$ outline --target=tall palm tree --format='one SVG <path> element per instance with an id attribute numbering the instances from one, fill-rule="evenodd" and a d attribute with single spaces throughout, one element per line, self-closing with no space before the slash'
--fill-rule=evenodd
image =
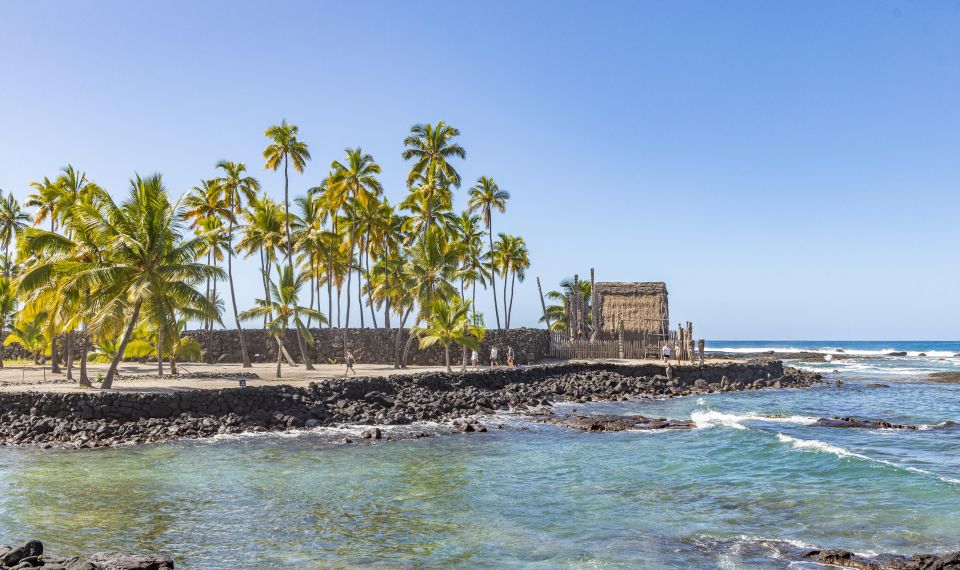
<path id="1" fill-rule="evenodd" d="M 287 123 L 284 118 L 280 125 L 271 126 L 265 131 L 265 135 L 271 142 L 262 153 L 265 161 L 265 169 L 277 171 L 282 163 L 284 170 L 284 210 L 286 245 L 286 259 L 288 268 L 293 271 L 292 253 L 293 249 L 289 207 L 290 203 L 289 194 L 289 165 L 291 161 L 295 170 L 302 174 L 307 160 L 311 158 L 307 144 L 298 139 L 298 127 Z M 314 369 L 304 345 L 304 340 L 298 328 L 297 332 L 298 344 L 304 357 L 304 365 L 309 371 Z"/>
<path id="2" fill-rule="evenodd" d="M 501 328 L 501 324 L 497 300 L 497 295 L 495 277 L 496 272 L 493 263 L 493 254 L 494 248 L 493 244 L 492 217 L 493 209 L 503 213 L 510 195 L 507 191 L 501 190 L 495 181 L 491 178 L 482 176 L 470 191 L 468 205 L 470 211 L 480 213 L 487 230 L 489 242 L 491 288 L 493 292 L 495 312 L 498 330 Z"/>
<path id="3" fill-rule="evenodd" d="M 311 158 L 307 144 L 301 141 L 297 137 L 299 130 L 296 125 L 289 124 L 283 119 L 280 125 L 271 126 L 265 131 L 265 135 L 271 142 L 262 153 L 265 161 L 265 169 L 277 171 L 282 163 L 284 170 L 284 198 L 285 232 L 288 245 L 292 243 L 289 214 L 289 163 L 292 162 L 295 170 L 302 174 L 307 160 Z M 291 250 L 287 249 L 287 265 L 292 268 Z"/>
<path id="4" fill-rule="evenodd" d="M 0 340 L 4 337 L 5 332 L 8 323 L 16 311 L 16 292 L 8 276 L 2 276 L 0 279 Z M 3 368 L 3 353 L 2 344 L 0 344 L 0 368 Z"/>
<path id="5" fill-rule="evenodd" d="M 271 294 L 269 289 L 270 269 L 274 264 L 278 252 L 282 252 L 285 243 L 284 232 L 285 222 L 283 212 L 279 205 L 267 196 L 263 196 L 250 202 L 244 217 L 243 232 L 237 246 L 237 250 L 244 253 L 248 257 L 255 252 L 259 252 L 261 277 L 264 288 L 264 298 L 269 300 Z M 264 328 L 268 327 L 265 319 Z"/>
<path id="6" fill-rule="evenodd" d="M 233 239 L 237 217 L 242 213 L 244 205 L 252 202 L 256 199 L 260 189 L 259 183 L 254 177 L 245 175 L 246 169 L 245 164 L 226 161 L 219 161 L 216 166 L 225 173 L 217 180 L 223 191 L 226 205 L 232 213 L 229 219 L 227 238 L 228 242 L 227 268 L 232 307 L 240 343 L 243 367 L 248 368 L 252 367 L 249 357 L 245 339 L 240 321 L 235 292 L 232 270 L 232 260 L 234 253 Z"/>
<path id="7" fill-rule="evenodd" d="M 22 211 L 19 203 L 11 193 L 4 198 L 0 200 L 0 243 L 2 243 L 4 260 L 4 275 L 8 280 L 11 275 L 12 261 L 10 258 L 9 250 L 10 246 L 16 238 L 27 226 L 30 217 Z"/>
<path id="8" fill-rule="evenodd" d="M 521 237 L 500 233 L 494 249 L 494 263 L 504 279 L 503 294 L 505 328 L 510 329 L 514 287 L 517 279 L 522 282 L 525 278 L 525 273 L 529 265 L 529 254 L 525 242 Z M 508 278 L 510 282 L 509 304 L 507 292 Z"/>
<path id="9" fill-rule="evenodd" d="M 276 376 L 281 378 L 281 364 L 283 348 L 283 336 L 292 321 L 302 337 L 312 346 L 314 341 L 312 335 L 302 319 L 306 316 L 316 319 L 322 324 L 326 319 L 319 311 L 299 305 L 299 289 L 303 282 L 308 276 L 304 273 L 295 276 L 293 269 L 288 266 L 283 268 L 278 267 L 279 283 L 270 282 L 272 293 L 272 300 L 256 299 L 256 306 L 241 313 L 241 319 L 252 319 L 267 316 L 271 318 L 269 325 L 275 334 L 278 345 L 278 355 Z M 302 354 L 304 361 L 308 360 L 306 354 Z M 301 344 L 301 350 L 305 352 L 305 348 Z"/>
<path id="10" fill-rule="evenodd" d="M 118 205 L 107 195 L 96 208 L 83 203 L 74 214 L 104 251 L 103 259 L 99 262 L 75 268 L 78 274 L 74 280 L 75 288 L 96 290 L 93 321 L 97 323 L 121 319 L 127 322 L 121 337 L 117 352 L 101 385 L 102 390 L 111 388 L 121 358 L 145 303 L 153 303 L 162 297 L 169 297 L 180 307 L 194 307 L 206 314 L 216 313 L 216 309 L 208 298 L 195 289 L 195 285 L 207 278 L 224 278 L 222 270 L 195 261 L 206 236 L 200 235 L 190 239 L 183 239 L 178 221 L 182 216 L 181 206 L 170 202 L 160 174 L 144 178 L 137 175 L 131 182 L 130 194 L 124 202 Z"/>
<path id="11" fill-rule="evenodd" d="M 35 181 L 30 184 L 36 191 L 29 195 L 25 203 L 26 207 L 36 207 L 34 225 L 38 225 L 49 217 L 50 223 L 50 232 L 56 232 L 58 219 L 61 212 L 60 201 L 63 194 L 59 179 L 51 181 L 48 177 L 44 177 L 42 182 Z M 49 339 L 51 346 L 51 372 L 60 374 L 59 355 L 56 336 L 51 335 Z"/>
<path id="12" fill-rule="evenodd" d="M 422 239 L 416 242 L 409 252 L 409 259 L 405 268 L 406 277 L 405 284 L 413 288 L 410 292 L 418 307 L 414 322 L 414 329 L 421 323 L 429 320 L 432 309 L 437 301 L 446 302 L 458 297 L 456 281 L 459 277 L 459 268 L 460 246 L 456 241 L 452 242 L 436 227 L 429 229 Z M 406 357 L 413 335 L 408 338 L 407 348 L 404 352 L 403 364 L 405 365 Z"/>
<path id="13" fill-rule="evenodd" d="M 353 259 L 356 242 L 355 231 L 358 205 L 364 205 L 382 194 L 383 188 L 377 177 L 382 170 L 370 154 L 363 153 L 359 147 L 355 149 L 345 149 L 346 157 L 345 162 L 335 161 L 331 164 L 331 174 L 328 181 L 329 193 L 343 198 L 343 202 L 349 210 L 350 218 L 348 233 L 348 247 L 349 259 Z M 352 279 L 352 272 L 347 273 L 347 294 L 346 315 L 343 336 L 343 349 L 346 353 L 346 329 L 349 328 L 351 303 L 350 290 Z"/>

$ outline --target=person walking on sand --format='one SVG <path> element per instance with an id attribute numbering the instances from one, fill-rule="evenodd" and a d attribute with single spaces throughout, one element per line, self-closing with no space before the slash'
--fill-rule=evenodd
<path id="1" fill-rule="evenodd" d="M 507 348 L 507 354 L 506 358 L 508 367 L 514 367 L 515 354 L 511 344 Z"/>
<path id="2" fill-rule="evenodd" d="M 346 377 L 351 371 L 355 376 L 356 374 L 354 369 L 355 359 L 351 351 L 348 350 L 345 359 L 346 369 L 344 375 Z"/>
<path id="3" fill-rule="evenodd" d="M 472 349 L 471 359 L 471 363 L 473 368 L 475 369 L 479 368 L 479 354 L 478 352 L 475 348 L 473 351 Z"/>
<path id="4" fill-rule="evenodd" d="M 490 367 L 496 367 L 499 365 L 498 358 L 498 350 L 495 344 L 490 350 Z"/>
<path id="5" fill-rule="evenodd" d="M 669 365 L 669 363 L 671 352 L 670 348 L 669 343 L 665 343 L 662 348 L 662 356 L 664 365 Z"/>

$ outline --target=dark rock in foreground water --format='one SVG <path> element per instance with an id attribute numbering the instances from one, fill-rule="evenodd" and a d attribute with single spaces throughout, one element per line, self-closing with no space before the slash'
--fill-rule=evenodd
<path id="1" fill-rule="evenodd" d="M 175 567 L 173 560 L 165 556 L 143 555 L 131 555 L 115 552 L 102 552 L 96 553 L 87 558 L 75 557 L 64 558 L 44 555 L 42 542 L 33 540 L 15 548 L 0 545 L 0 569 L 9 570 L 23 570 L 33 568 L 42 568 L 46 570 L 171 570 Z"/>
<path id="2" fill-rule="evenodd" d="M 695 428 L 695 423 L 690 420 L 670 420 L 663 418 L 652 418 L 636 415 L 630 416 L 608 415 L 560 415 L 549 412 L 545 412 L 533 415 L 535 421 L 577 429 L 590 432 L 602 432 L 634 430 L 689 429 Z"/>
<path id="3" fill-rule="evenodd" d="M 819 380 L 819 376 L 784 367 L 779 360 L 675 368 L 668 379 L 662 366 L 570 363 L 513 368 L 499 368 L 456 374 L 434 372 L 386 377 L 358 377 L 327 379 L 302 388 L 285 385 L 162 393 L 101 392 L 88 393 L 0 392 L 0 443 L 49 447 L 88 448 L 209 437 L 221 434 L 278 431 L 350 424 L 372 425 L 404 425 L 422 421 L 445 422 L 509 409 L 521 411 L 550 405 L 555 401 L 621 400 L 630 397 L 672 397 L 696 394 L 774 388 L 804 388 Z M 463 432 L 481 431 L 477 425 L 465 424 L 453 426 Z M 361 438 L 378 439 L 376 431 L 370 430 Z"/>

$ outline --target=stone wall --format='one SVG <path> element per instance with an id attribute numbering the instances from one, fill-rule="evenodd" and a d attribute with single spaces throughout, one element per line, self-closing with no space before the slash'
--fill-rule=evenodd
<path id="1" fill-rule="evenodd" d="M 531 364 L 545 357 L 549 348 L 549 335 L 545 329 L 520 328 L 500 331 L 488 330 L 480 351 L 481 363 L 488 364 L 490 347 L 497 344 L 502 359 L 507 346 L 512 346 L 517 357 L 517 364 Z M 397 330 L 346 328 L 347 347 L 361 363 L 393 364 L 397 337 Z M 211 332 L 197 330 L 184 333 L 200 342 L 208 361 L 237 363 L 242 361 L 238 332 L 234 330 L 216 330 Z M 334 328 L 310 331 L 315 341 L 314 347 L 307 347 L 313 363 L 343 362 L 343 330 Z M 245 329 L 243 333 L 246 340 L 249 355 L 252 362 L 271 362 L 277 359 L 277 344 L 271 334 L 261 329 Z M 438 344 L 422 350 L 415 339 L 411 344 L 407 363 L 421 365 L 442 365 L 444 361 L 444 347 Z M 295 360 L 300 361 L 300 354 L 295 331 L 288 330 L 284 339 L 285 348 Z M 454 345 L 451 349 L 451 359 L 454 364 L 461 362 L 462 354 L 460 347 Z M 408 330 L 404 329 L 400 334 L 400 353 L 404 349 L 408 336 Z"/>

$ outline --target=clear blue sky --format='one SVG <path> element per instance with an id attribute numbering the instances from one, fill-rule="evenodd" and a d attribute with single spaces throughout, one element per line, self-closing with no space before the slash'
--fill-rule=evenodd
<path id="1" fill-rule="evenodd" d="M 382 164 L 386 194 L 396 202 L 405 192 L 401 140 L 413 123 L 445 120 L 459 128 L 469 157 L 459 168 L 466 182 L 489 174 L 513 195 L 507 215 L 495 219 L 495 230 L 523 234 L 533 255 L 529 278 L 517 291 L 515 322 L 532 325 L 540 313 L 534 275 L 553 288 L 560 278 L 595 266 L 600 280 L 664 280 L 670 289 L 672 321 L 694 320 L 699 337 L 737 339 L 955 339 L 960 318 L 958 247 L 960 237 L 960 3 L 865 1 L 706 2 L 554 2 L 6 2 L 0 26 L 0 188 L 23 198 L 31 182 L 71 162 L 115 194 L 125 193 L 131 174 L 161 172 L 172 192 L 187 191 L 224 159 L 246 162 L 272 195 L 282 195 L 282 174 L 262 170 L 263 129 L 283 118 L 299 125 L 315 159 L 291 183 L 296 195 L 317 183 L 344 147 L 360 145 Z M 238 294 L 244 307 L 259 292 L 254 259 L 239 264 Z M 494 321 L 490 301 L 479 307 Z"/>

